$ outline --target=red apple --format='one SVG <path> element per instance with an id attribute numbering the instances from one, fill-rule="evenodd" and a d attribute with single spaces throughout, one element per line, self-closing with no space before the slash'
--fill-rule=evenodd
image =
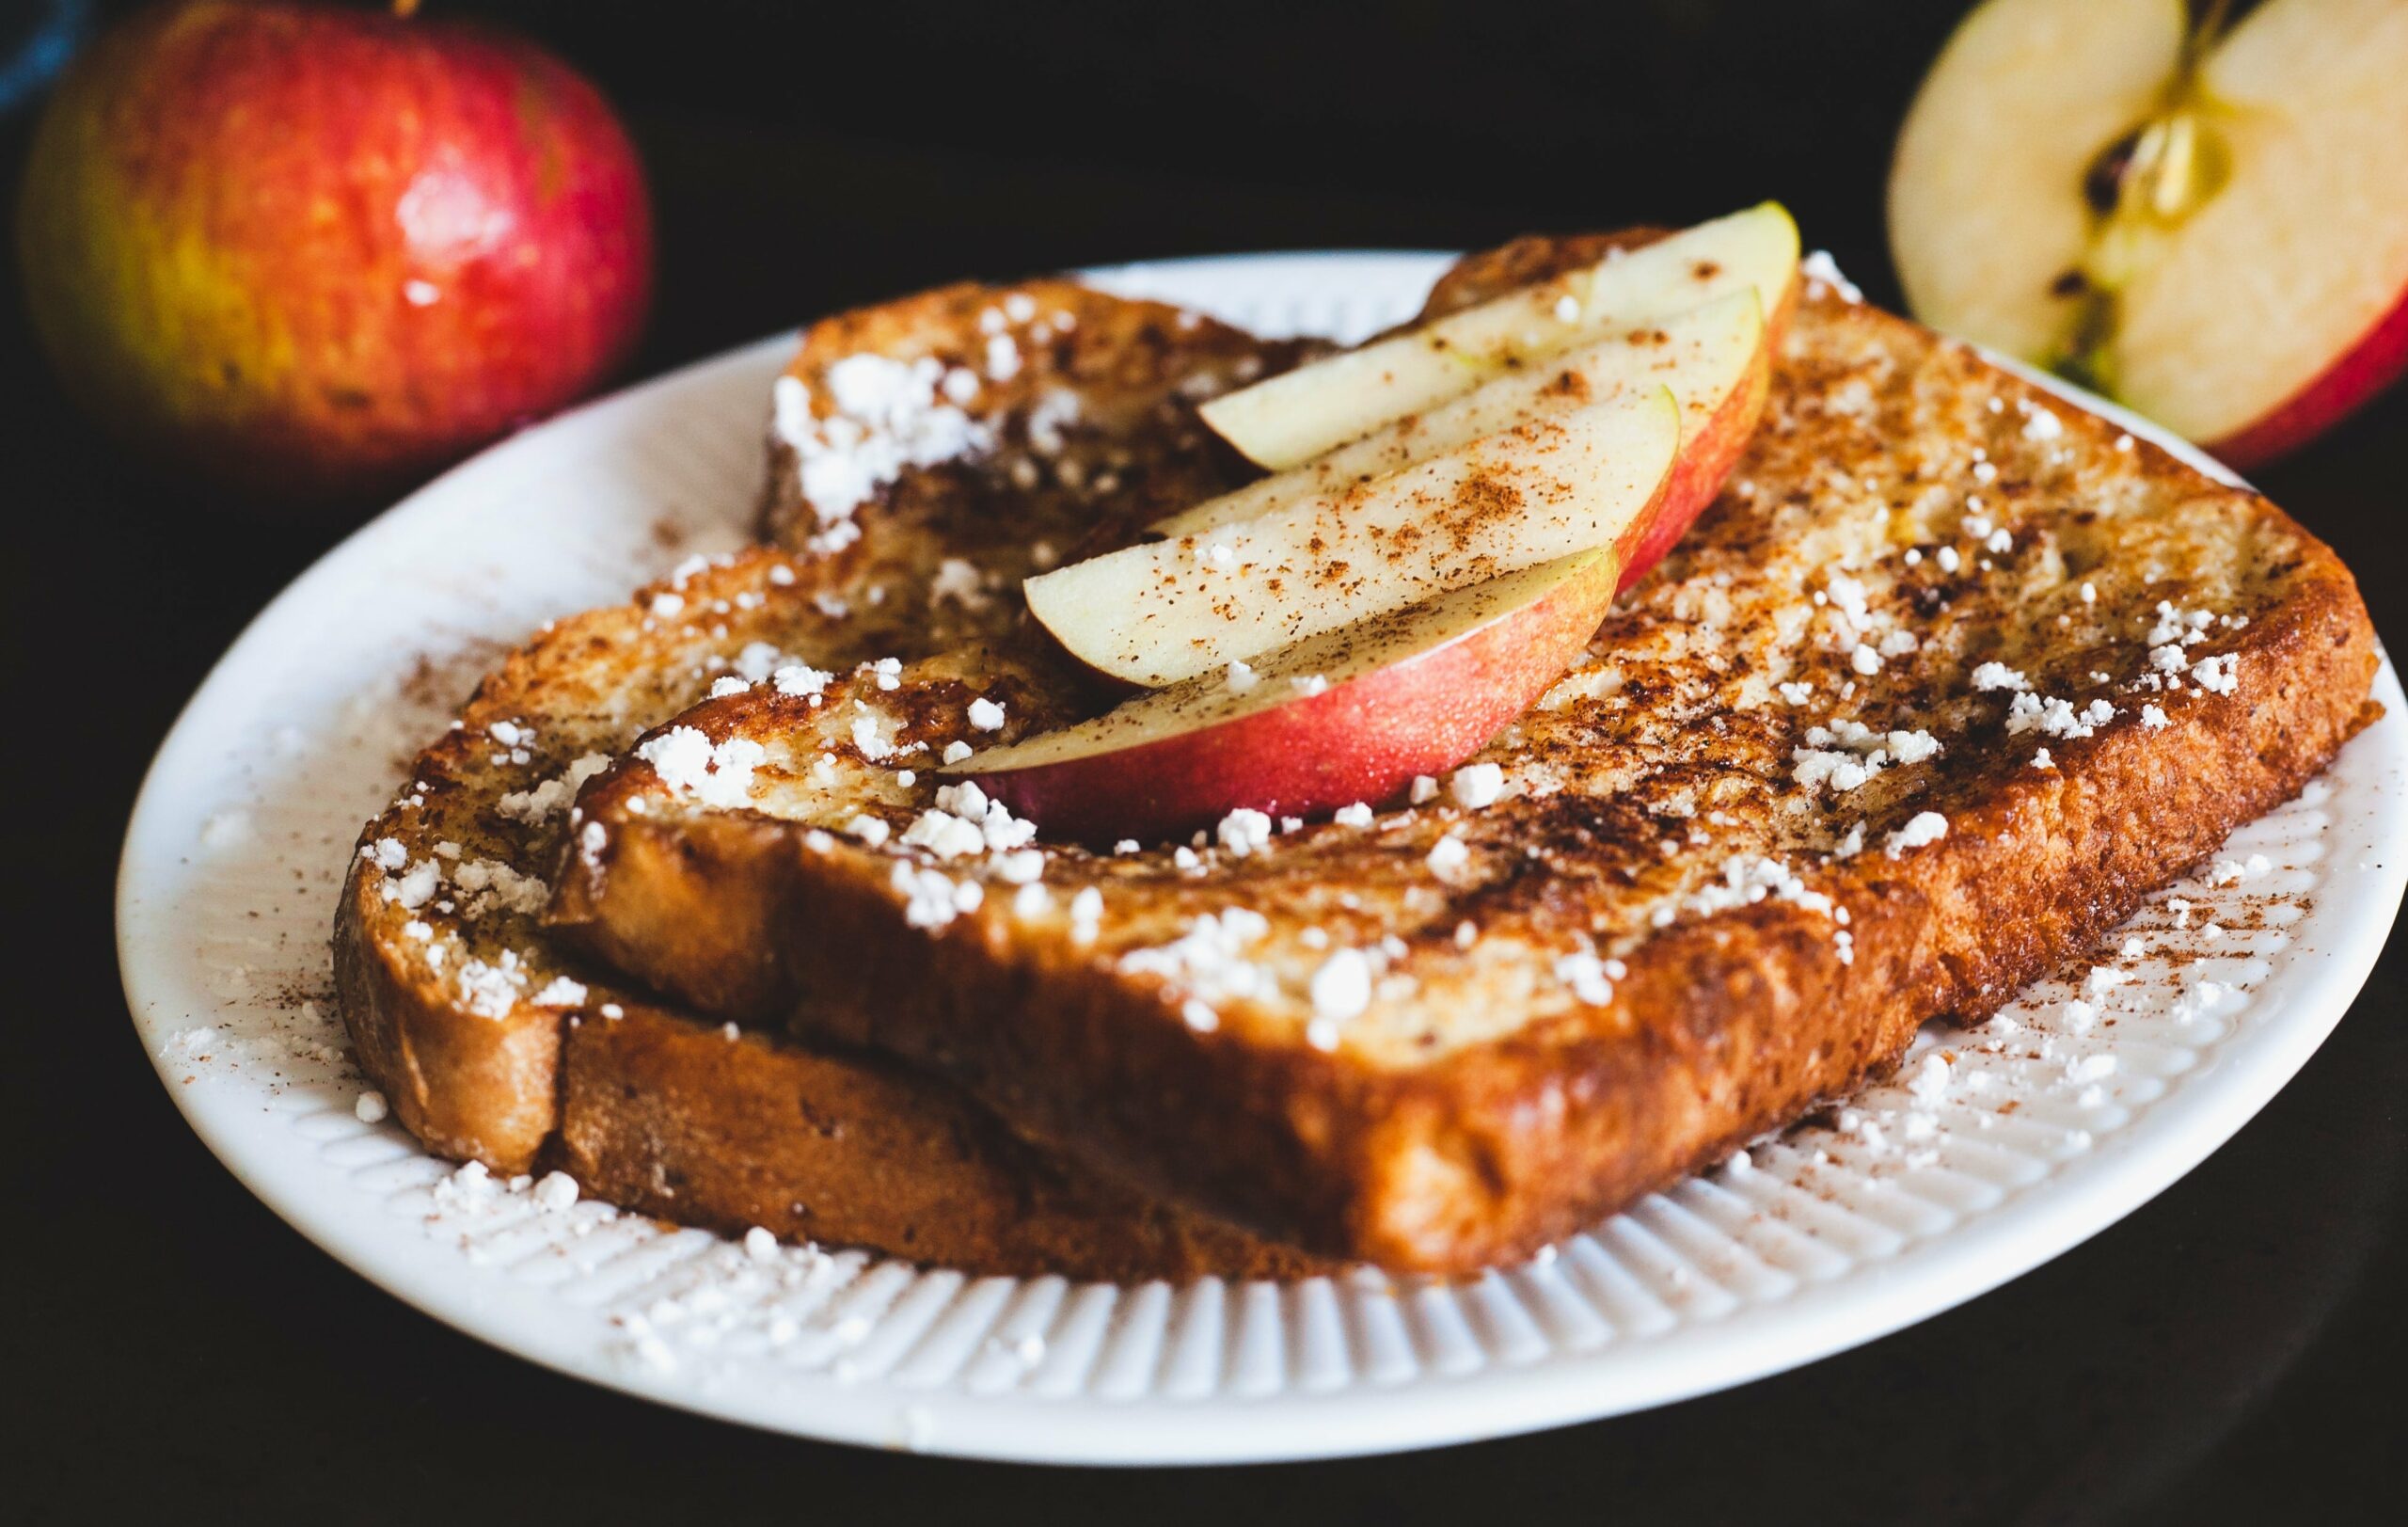
<path id="1" fill-rule="evenodd" d="M 2203 24 L 2178 0 L 1988 0 L 1959 27 L 1920 93 L 1901 135 L 1891 183 L 1891 238 L 1911 307 L 1934 326 L 2059 370 L 2113 395 L 2243 468 L 2260 464 L 2325 430 L 2408 368 L 2408 8 L 2392 0 L 2269 0 L 2255 8 L 2213 8 Z"/>
<path id="2" fill-rule="evenodd" d="M 282 502 L 354 497 L 398 486 L 589 390 L 626 357 L 640 330 L 651 283 L 651 222 L 640 164 L 617 120 L 589 82 L 532 44 L 474 25 L 277 0 L 235 4 L 198 0 L 146 11 L 107 36 L 70 71 L 44 113 L 27 168 L 18 221 L 22 262 L 36 329 L 72 393 L 130 443 L 259 498 Z"/>
<path id="3" fill-rule="evenodd" d="M 1394 472 L 1227 525 L 1093 557 L 1027 581 L 1022 588 L 1032 613 L 1077 660 L 1117 680 L 1151 687 L 1169 684 L 1506 573 L 1582 551 L 1608 549 L 1660 505 L 1681 444 L 1680 412 L 1669 390 L 1658 384 L 1563 414 L 1529 420 Z"/>
<path id="4" fill-rule="evenodd" d="M 1668 388 L 1680 410 L 1683 436 L 1671 482 L 1656 513 L 1634 520 L 1618 545 L 1625 589 L 1659 561 L 1716 494 L 1755 430 L 1768 393 L 1772 342 L 1753 289 L 1745 289 L 1674 315 L 1618 329 L 1600 341 L 1517 368 L 1433 409 L 1387 423 L 1298 468 L 1280 472 L 1154 523 L 1152 531 L 1168 537 L 1199 534 L 1396 470 L 1529 420 L 1560 416 L 1641 390 Z"/>
<path id="5" fill-rule="evenodd" d="M 1582 650 L 1615 596 L 1617 565 L 1609 549 L 1547 562 L 1310 638 L 1264 657 L 1257 665 L 1224 669 L 1135 697 L 1102 717 L 974 756 L 951 768 L 1053 834 L 1096 843 L 1127 836 L 1157 842 L 1215 820 L 1239 807 L 1304 817 L 1393 797 L 1417 775 L 1440 773 L 1467 759 L 1547 690 Z"/>

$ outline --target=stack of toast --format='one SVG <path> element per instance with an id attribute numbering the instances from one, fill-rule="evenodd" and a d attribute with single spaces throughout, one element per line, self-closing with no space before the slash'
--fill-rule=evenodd
<path id="1" fill-rule="evenodd" d="M 591 1195 L 682 1222 L 863 1248 L 971 1271 L 1113 1279 L 1294 1276 L 1343 1262 L 1453 1275 L 1522 1256 L 1796 1120 L 1892 1065 L 1926 1019 L 1975 1020 L 2093 943 L 2240 824 L 2295 793 L 2367 718 L 2374 638 L 2350 573 L 2290 518 L 1827 280 L 1807 280 L 1782 327 L 1762 422 L 1696 527 L 1622 598 L 1575 665 L 1463 768 L 1358 809 L 1164 841 L 1075 842 L 1012 816 L 956 767 L 980 750 L 1095 717 L 1117 697 L 1027 617 L 1023 579 L 1145 538 L 1148 525 L 1260 475 L 1203 424 L 1197 407 L 1321 351 L 1060 280 L 949 288 L 815 325 L 776 390 L 761 542 L 542 631 L 488 677 L 362 838 L 334 939 L 344 1016 L 365 1069 L 428 1148 L 499 1170 L 564 1169 Z M 1460 262 L 1430 294 L 1436 316 L 1592 263 L 1628 237 L 1531 239 Z"/>

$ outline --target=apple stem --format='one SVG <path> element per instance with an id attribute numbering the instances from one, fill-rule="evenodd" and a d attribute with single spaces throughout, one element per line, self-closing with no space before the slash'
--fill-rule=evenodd
<path id="1" fill-rule="evenodd" d="M 2190 28 L 2185 41 L 2183 73 L 2191 72 L 2202 56 L 2220 41 L 2235 20 L 2233 0 L 2189 0 Z"/>
<path id="2" fill-rule="evenodd" d="M 391 0 L 391 12 L 396 19 L 407 20 L 413 17 L 419 8 L 420 0 Z"/>

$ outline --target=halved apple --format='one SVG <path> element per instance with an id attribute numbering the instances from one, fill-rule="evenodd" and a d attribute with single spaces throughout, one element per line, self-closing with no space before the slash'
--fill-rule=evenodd
<path id="1" fill-rule="evenodd" d="M 1769 331 L 1777 336 L 1792 301 L 1798 250 L 1798 231 L 1784 208 L 1769 202 L 1691 229 L 1398 334 L 1320 360 L 1203 405 L 1205 422 L 1248 458 L 1275 471 L 1295 467 L 1378 429 L 1465 393 L 1510 369 L 1534 363 L 1634 326 L 1654 322 L 1738 291 L 1753 291 Z"/>
<path id="2" fill-rule="evenodd" d="M 1756 428 L 1768 393 L 1770 342 L 1754 291 L 1737 292 L 1671 317 L 1617 330 L 1610 337 L 1506 374 L 1427 412 L 1392 422 L 1299 468 L 1266 478 L 1164 519 L 1150 527 L 1166 537 L 1199 534 L 1346 488 L 1529 421 L 1557 417 L 1658 386 L 1669 390 L 1681 411 L 1682 439 L 1671 484 L 1656 513 L 1633 522 L 1617 547 L 1625 589 L 1655 565 L 1713 498 Z"/>
<path id="3" fill-rule="evenodd" d="M 1167 684 L 1487 579 L 1562 556 L 1612 547 L 1662 502 L 1680 441 L 1679 412 L 1669 391 L 1660 387 L 1553 418 L 1530 420 L 1399 471 L 1196 534 L 1127 548 L 1028 580 L 1023 587 L 1030 610 L 1071 656 L 1111 677 L 1151 688 Z"/>
<path id="4" fill-rule="evenodd" d="M 1240 807 L 1301 817 L 1392 798 L 1417 775 L 1440 773 L 1467 759 L 1555 682 L 1582 649 L 1610 605 L 1617 582 L 1615 556 L 1602 549 L 1559 559 L 1457 590 L 1279 648 L 1250 670 L 1220 670 L 1137 696 L 1101 717 L 977 755 L 952 767 L 1053 835 L 1092 842 L 1129 836 L 1154 842 L 1209 823 Z"/>
<path id="5" fill-rule="evenodd" d="M 1959 27 L 1919 94 L 1900 137 L 1889 193 L 1892 243 L 1911 308 L 1933 326 L 2049 366 L 2110 393 L 2242 467 L 2258 464 L 2321 432 L 2408 367 L 2408 8 L 2392 0 L 2269 0 L 2221 31 L 2217 7 L 2198 30 L 2182 0 L 1988 0 Z"/>

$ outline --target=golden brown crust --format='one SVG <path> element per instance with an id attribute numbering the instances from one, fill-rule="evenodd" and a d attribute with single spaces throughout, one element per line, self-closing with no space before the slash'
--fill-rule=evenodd
<path id="1" fill-rule="evenodd" d="M 2295 794 L 2352 733 L 2374 666 L 2371 634 L 2347 578 L 2331 565 L 2244 646 L 2252 673 L 2283 676 L 2248 708 L 2188 707 L 2163 734 L 2127 729 L 2061 750 L 2058 769 L 1957 809 L 1939 851 L 1842 876 L 1854 962 L 1841 962 L 1825 918 L 1787 904 L 1767 904 L 1666 931 L 1631 955 L 1614 1011 L 1641 1016 L 1630 1029 L 1566 1025 L 1521 1033 L 1429 1072 L 1373 1073 L 1305 1049 L 1260 1049 L 1234 1035 L 1196 1037 L 1160 1021 L 1153 998 L 1053 942 L 958 937 L 926 940 L 899 921 L 878 856 L 847 849 L 813 855 L 808 890 L 796 899 L 717 882 L 711 901 L 783 908 L 794 920 L 777 941 L 812 1032 L 883 1046 L 945 1071 L 1019 1123 L 1149 1189 L 1212 1206 L 1322 1252 L 1401 1268 L 1462 1273 L 1536 1248 L 1722 1156 L 1893 1063 L 1923 1021 L 1950 1012 L 1975 1020 L 2130 915 L 2145 896 L 2210 851 L 2237 826 Z M 678 854 L 676 826 L 620 819 L 612 873 Z M 758 874 L 791 859 L 718 860 L 716 875 Z"/>
<path id="2" fill-rule="evenodd" d="M 568 1032 L 562 1066 L 562 1121 L 556 1159 L 589 1193 L 625 1207 L 736 1234 L 759 1225 L 786 1239 L 865 1247 L 983 1276 L 1054 1276 L 1101 1280 L 1290 1278 L 1330 1269 L 1323 1261 L 1074 1173 L 1007 1134 L 987 1112 L 943 1084 L 875 1058 L 817 1049 L 760 1032 L 736 1034 L 642 1007 L 617 1021 L 581 1020 Z"/>
<path id="3" fill-rule="evenodd" d="M 1825 300 L 1801 311 L 1772 420 L 1729 497 L 1607 628 L 1592 659 L 1488 756 L 1551 787 L 1472 814 L 1405 816 L 1375 834 L 1312 827 L 1267 852 L 1178 870 L 1164 854 L 1052 857 L 1054 897 L 1101 886 L 1116 925 L 1092 947 L 1055 913 L 1022 918 L 988 902 L 914 922 L 894 852 L 807 823 L 754 815 L 678 887 L 684 919 L 722 904 L 776 931 L 778 977 L 729 998 L 763 1015 L 792 1000 L 802 1030 L 889 1051 L 955 1077 L 1030 1137 L 1053 1140 L 1092 1167 L 1324 1251 L 1403 1268 L 1461 1272 L 1529 1249 L 1790 1121 L 1892 1062 L 1927 1017 L 1983 1018 L 2020 986 L 2077 953 L 2237 826 L 2297 791 L 2355 728 L 2376 660 L 2364 606 L 2339 561 L 2270 503 L 2222 488 L 1896 319 Z M 1292 999 L 1228 1001 L 1210 1026 L 1187 1023 L 1180 985 L 1123 962 L 1226 906 L 1264 910 L 1283 948 L 1304 926 L 1402 935 L 1395 966 L 1420 984 L 1333 1054 L 1304 1042 Z M 703 979 L 680 947 L 633 935 L 657 869 L 709 813 L 680 812 L 646 771 L 625 764 L 588 796 L 610 839 L 555 906 L 616 960 L 673 990 Z M 1813 748 L 1803 704 L 1766 694 L 1791 674 L 1830 716 L 1936 732 L 1950 761 L 1818 794 L 1791 761 Z M 1885 657 L 1856 637 L 1801 642 L 1874 558 L 1919 639 Z M 2114 724 L 2010 725 L 2005 684 L 1972 677 L 1981 666 L 2029 670 L 2029 694 L 2113 697 Z M 1798 858 L 1799 893 L 1720 905 L 1706 898 L 1729 854 Z M 1593 948 L 1619 958 L 1609 999 L 1572 1001 L 1545 976 L 1558 951 Z M 1441 830 L 1471 841 L 1475 884 L 1433 884 L 1421 859 Z M 2163 644 L 2183 667 L 2211 652 L 2239 685 L 2166 684 L 2147 647 Z M 2189 638 L 2141 635 L 2177 599 L 2222 617 Z M 1922 812 L 1945 817 L 1945 837 L 1892 854 L 1881 844 Z M 1810 555 L 1797 545 L 1845 521 L 1850 538 Z M 862 798 L 900 826 L 921 801 Z M 1456 919 L 1477 919 L 1481 940 L 1450 948 Z M 1545 267 L 1528 249 L 1505 264 L 1518 280 Z M 1852 814 L 1867 849 L 1832 848 Z M 1334 903 L 1355 891 L 1387 921 Z M 695 725 L 740 724 L 705 708 Z"/>
<path id="4" fill-rule="evenodd" d="M 658 1005 L 544 934 L 526 901 L 531 877 L 547 876 L 573 826 L 558 802 L 542 811 L 532 799 L 690 704 L 754 642 L 839 671 L 884 655 L 916 656 L 991 630 L 1002 616 L 974 597 L 934 598 L 929 579 L 944 556 L 966 557 L 987 579 L 1016 577 L 1029 552 L 1025 529 L 985 515 L 997 491 L 954 476 L 942 495 L 916 499 L 909 486 L 857 511 L 858 536 L 818 550 L 760 549 L 684 571 L 629 602 L 561 620 L 509 655 L 481 685 L 454 726 L 416 759 L 399 800 L 365 828 L 332 939 L 341 1005 L 362 1068 L 429 1150 L 510 1174 L 554 1164 L 596 1197 L 686 1222 L 738 1233 L 750 1226 L 988 1273 L 1119 1279 L 1297 1276 L 1318 1265 L 1303 1253 L 1086 1178 L 1018 1140 L 951 1086 L 872 1058 L 812 1050 L 778 1036 L 740 1036 Z M 984 400 L 1008 437 L 1023 432 L 1012 410 L 1056 386 L 1080 390 L 1082 425 L 1068 455 L 1117 449 L 1112 407 L 1139 344 L 1147 408 L 1187 375 L 1278 362 L 1292 352 L 1164 308 L 1040 281 L 1017 290 L 1051 312 L 1074 310 L 1086 336 L 1025 358 L 1011 397 Z M 878 309 L 881 333 L 921 323 L 956 341 L 959 313 L 1002 303 L 1006 292 L 958 288 Z M 1102 514 L 1095 495 L 1056 481 L 1043 491 L 1046 521 L 1066 538 L 1086 533 Z M 1189 448 L 1157 462 L 1167 494 L 1219 481 Z M 839 354 L 858 321 L 843 316 L 815 329 L 807 355 Z M 1149 419 L 1139 445 L 1158 445 L 1162 431 Z"/>
<path id="5" fill-rule="evenodd" d="M 1281 368 L 1327 346 L 1315 340 L 1266 341 L 1164 304 L 1122 299 L 1069 280 L 1039 278 L 1009 290 L 965 282 L 833 316 L 810 326 L 784 375 L 801 383 L 815 422 L 823 426 L 844 390 L 831 379 L 832 367 L 861 355 L 936 369 L 943 377 L 931 406 L 943 406 L 943 383 L 978 380 L 968 412 L 980 440 L 957 460 L 911 469 L 883 487 L 876 517 L 896 565 L 891 576 L 916 591 L 929 588 L 943 559 L 970 559 L 998 590 L 1016 588 L 1020 579 L 1219 491 L 1244 465 L 1203 426 L 1195 409 L 1199 399 Z M 764 540 L 799 550 L 843 540 L 840 489 L 827 504 L 806 498 L 796 443 L 773 429 L 760 528 Z"/>
<path id="6" fill-rule="evenodd" d="M 374 875 L 356 863 L 345 887 L 332 943 L 338 998 L 360 1068 L 383 1091 L 399 1121 L 436 1153 L 454 1159 L 474 1159 L 506 1174 L 528 1170 L 553 1128 L 560 1015 L 527 1005 L 498 1020 L 472 1012 L 405 947 L 380 934 L 382 904 Z"/>
<path id="7" fill-rule="evenodd" d="M 1471 253 L 1455 262 L 1434 285 L 1414 323 L 1424 322 L 1484 301 L 1512 289 L 1534 284 L 1598 262 L 1613 250 L 1636 248 L 1666 236 L 1670 229 L 1640 227 L 1622 231 L 1558 235 L 1525 235 L 1490 249 Z"/>
<path id="8" fill-rule="evenodd" d="M 2377 666 L 2369 628 L 2352 584 L 2326 553 L 2324 565 L 2246 647 L 2251 672 L 2282 674 L 2276 692 L 2248 708 L 2185 707 L 2166 731 L 2116 730 L 1954 811 L 1942 845 L 1848 879 L 1840 899 L 1851 912 L 1854 964 L 1843 964 L 1818 917 L 1791 907 L 1765 907 L 1675 930 L 1636 958 L 1618 995 L 1645 1022 L 1634 1034 L 1529 1035 L 1500 1044 L 1429 1097 L 1427 1117 L 1400 1097 L 1385 1105 L 1386 1137 L 1364 1151 L 1370 1162 L 1408 1163 L 1426 1153 L 1458 1164 L 1434 1184 L 1364 1196 L 1382 1207 L 1362 1245 L 1371 1260 L 1456 1271 L 1553 1239 L 1706 1165 L 1893 1064 L 1921 1025 L 1934 1015 L 1984 1019 L 2022 987 L 2096 944 L 2154 892 L 2217 848 L 2233 829 L 2295 795 L 2358 727 L 2357 708 Z M 1542 1120 L 1543 1127 L 1494 1129 L 1493 1122 Z"/>

